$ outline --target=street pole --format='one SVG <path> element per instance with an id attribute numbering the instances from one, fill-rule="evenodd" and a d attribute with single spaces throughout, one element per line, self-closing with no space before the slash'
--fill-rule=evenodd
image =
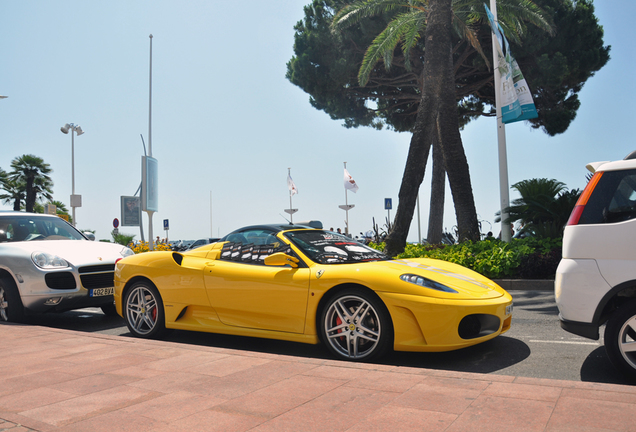
<path id="1" fill-rule="evenodd" d="M 73 200 L 75 196 L 75 186 L 74 163 L 74 139 L 75 129 L 73 128 L 71 129 L 72 143 L 72 195 L 73 199 L 71 201 L 72 212 L 73 226 L 76 226 L 76 221 L 75 202 L 73 202 Z"/>
<path id="2" fill-rule="evenodd" d="M 511 235 L 510 224 L 505 221 L 509 218 L 506 210 L 509 206 L 509 195 L 507 157 L 505 126 L 502 120 L 501 93 L 500 95 L 501 78 L 498 69 L 498 43 L 496 35 L 493 32 L 492 37 L 493 62 L 496 108 L 498 148 L 499 178 L 501 217 L 501 240 L 507 242 L 511 242 Z M 490 8 L 494 17 L 495 23 L 498 23 L 497 19 L 496 0 L 490 0 Z"/>
<path id="3" fill-rule="evenodd" d="M 148 126 L 149 130 L 148 135 L 148 149 L 149 157 L 152 157 L 152 91 L 152 40 L 153 36 L 151 33 L 149 36 L 150 40 L 149 73 L 149 122 Z M 154 250 L 154 239 L 152 219 L 154 212 L 152 211 L 147 211 L 148 215 L 148 221 L 149 225 L 148 229 L 149 237 L 149 250 Z M 145 182 L 148 179 L 144 179 Z"/>

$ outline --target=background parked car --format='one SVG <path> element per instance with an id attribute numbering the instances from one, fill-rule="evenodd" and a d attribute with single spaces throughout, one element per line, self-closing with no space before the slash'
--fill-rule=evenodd
<path id="1" fill-rule="evenodd" d="M 33 312 L 63 311 L 88 307 L 101 307 L 105 314 L 112 315 L 116 313 L 113 297 L 115 264 L 118 259 L 134 254 L 132 250 L 122 245 L 91 241 L 71 225 L 57 216 L 19 212 L 0 212 L 0 321 L 22 322 L 26 314 Z"/>
<path id="2" fill-rule="evenodd" d="M 202 239 L 198 239 L 188 246 L 186 250 L 189 250 L 197 248 L 201 246 L 219 241 L 219 238 L 204 238 Z"/>

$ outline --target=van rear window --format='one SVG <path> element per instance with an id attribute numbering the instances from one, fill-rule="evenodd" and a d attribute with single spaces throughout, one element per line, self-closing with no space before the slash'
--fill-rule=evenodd
<path id="1" fill-rule="evenodd" d="M 631 170 L 615 171 L 610 171 L 604 172 L 586 204 L 578 224 L 599 224 L 620 222 L 636 218 L 636 169 Z"/>

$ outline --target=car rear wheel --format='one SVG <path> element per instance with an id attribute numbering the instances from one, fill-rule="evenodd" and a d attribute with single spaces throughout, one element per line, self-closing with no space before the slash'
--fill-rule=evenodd
<path id="1" fill-rule="evenodd" d="M 123 314 L 128 328 L 134 336 L 142 338 L 156 338 L 162 335 L 165 331 L 165 318 L 162 300 L 158 291 L 150 282 L 144 281 L 134 283 L 126 293 L 123 305 Z"/>
<path id="2" fill-rule="evenodd" d="M 0 321 L 9 322 L 23 322 L 25 317 L 24 308 L 17 287 L 12 283 L 0 278 Z"/>
<path id="3" fill-rule="evenodd" d="M 604 342 L 608 356 L 613 365 L 621 372 L 632 379 L 636 379 L 636 300 L 631 300 L 615 312 L 608 321 L 605 329 L 604 338 Z"/>
<path id="4" fill-rule="evenodd" d="M 359 361 L 377 358 L 384 354 L 392 345 L 393 337 L 393 330 L 390 316 L 384 305 L 378 298 L 362 289 L 351 288 L 339 292 L 327 301 L 326 305 L 323 309 L 319 325 L 322 340 L 333 354 L 342 359 Z"/>

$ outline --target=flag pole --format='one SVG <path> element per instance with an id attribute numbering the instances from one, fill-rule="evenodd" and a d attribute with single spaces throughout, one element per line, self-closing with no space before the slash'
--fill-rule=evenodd
<path id="1" fill-rule="evenodd" d="M 290 222 L 293 223 L 293 213 L 291 210 L 293 209 L 292 202 L 292 197 L 293 195 L 291 190 L 289 191 L 289 195 L 290 207 L 289 205 L 290 213 Z M 291 168 L 288 168 L 288 176 L 291 177 L 290 172 Z"/>
<path id="2" fill-rule="evenodd" d="M 294 193 L 295 185 L 292 179 L 291 178 L 291 174 L 290 172 L 291 168 L 288 168 L 288 178 L 289 200 L 290 204 L 288 209 L 283 210 L 290 215 L 290 224 L 293 224 L 293 214 L 299 210 L 297 209 L 293 209 L 292 204 L 292 197 Z"/>
<path id="3" fill-rule="evenodd" d="M 346 208 L 345 210 L 346 214 L 345 227 L 345 235 L 348 235 L 348 226 L 349 228 L 348 213 L 349 210 L 348 205 L 348 189 L 345 188 L 345 204 Z M 345 160 L 344 164 L 344 168 L 346 171 L 346 164 L 347 162 Z"/>
<path id="4" fill-rule="evenodd" d="M 499 174 L 500 201 L 501 209 L 501 240 L 505 242 L 510 242 L 511 238 L 510 224 L 504 221 L 508 218 L 507 208 L 509 207 L 509 188 L 505 126 L 502 119 L 501 98 L 500 90 L 501 84 L 501 78 L 498 69 L 498 42 L 496 34 L 492 33 L 493 64 L 495 93 L 497 128 L 498 150 Z M 493 15 L 495 23 L 498 25 L 496 4 L 496 0 L 490 0 L 490 8 Z"/>

